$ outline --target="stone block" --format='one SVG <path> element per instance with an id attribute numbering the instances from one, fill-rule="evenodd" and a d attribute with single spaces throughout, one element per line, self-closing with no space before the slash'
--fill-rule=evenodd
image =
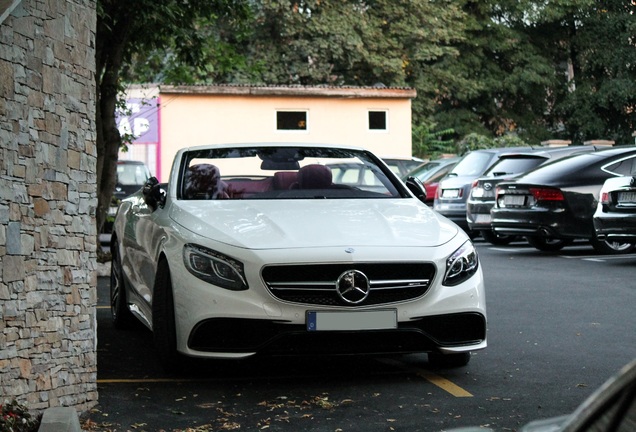
<path id="1" fill-rule="evenodd" d="M 44 411 L 41 421 L 39 432 L 81 432 L 81 428 L 78 415 L 74 408 L 68 407 L 56 407 L 50 408 Z"/>

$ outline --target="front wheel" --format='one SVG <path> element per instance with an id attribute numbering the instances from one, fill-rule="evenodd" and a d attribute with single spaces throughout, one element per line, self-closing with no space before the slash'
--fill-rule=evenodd
<path id="1" fill-rule="evenodd" d="M 601 254 L 624 254 L 631 253 L 636 247 L 636 245 L 632 243 L 625 243 L 609 241 L 604 241 L 593 238 L 590 242 L 595 251 Z"/>
<path id="2" fill-rule="evenodd" d="M 436 352 L 428 353 L 428 364 L 435 368 L 456 368 L 465 366 L 469 363 L 471 356 L 470 352 L 448 354 L 444 354 Z"/>
<path id="3" fill-rule="evenodd" d="M 160 361 L 163 367 L 166 372 L 178 372 L 181 365 L 181 357 L 177 351 L 177 343 L 173 291 L 170 272 L 167 260 L 159 261 L 154 288 L 152 304 L 152 325 L 154 344 Z"/>
<path id="4" fill-rule="evenodd" d="M 548 237 L 530 236 L 526 238 L 530 245 L 539 250 L 547 252 L 553 252 L 561 250 L 562 248 L 571 244 L 574 241 L 570 239 L 560 239 Z"/>

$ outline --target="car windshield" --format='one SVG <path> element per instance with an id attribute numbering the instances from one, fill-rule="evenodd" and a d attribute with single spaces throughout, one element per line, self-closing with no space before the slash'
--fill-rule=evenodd
<path id="1" fill-rule="evenodd" d="M 117 166 L 117 181 L 120 185 L 129 186 L 143 185 L 150 176 L 149 170 L 144 163 L 119 163 Z"/>
<path id="2" fill-rule="evenodd" d="M 407 196 L 394 175 L 371 154 L 362 150 L 321 147 L 288 147 L 257 146 L 229 148 L 225 147 L 192 150 L 183 154 L 178 198 L 190 200 L 211 199 L 239 199 L 362 198 L 394 198 Z"/>

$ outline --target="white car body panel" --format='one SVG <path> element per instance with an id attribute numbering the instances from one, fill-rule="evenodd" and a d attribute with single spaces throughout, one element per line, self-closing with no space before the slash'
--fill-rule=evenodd
<path id="1" fill-rule="evenodd" d="M 176 202 L 170 209 L 170 218 L 178 225 L 187 227 L 197 235 L 223 242 L 229 245 L 253 249 L 316 247 L 353 246 L 386 247 L 398 244 L 405 246 L 434 246 L 446 243 L 457 234 L 457 227 L 415 201 L 399 199 L 393 200 L 382 199 L 378 200 L 341 200 L 334 209 L 332 202 L 326 200 L 240 201 Z"/>

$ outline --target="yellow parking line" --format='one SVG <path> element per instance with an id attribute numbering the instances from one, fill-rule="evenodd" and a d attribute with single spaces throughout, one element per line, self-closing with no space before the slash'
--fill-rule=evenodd
<path id="1" fill-rule="evenodd" d="M 404 363 L 391 359 L 381 359 L 380 361 L 386 364 L 390 364 L 392 365 L 414 373 L 418 376 L 426 380 L 432 384 L 456 397 L 473 397 L 473 395 L 469 392 L 450 381 L 440 376 L 428 371 L 422 369 L 411 367 Z"/>
<path id="2" fill-rule="evenodd" d="M 201 382 L 207 380 L 195 379 L 180 379 L 176 378 L 172 379 L 168 378 L 159 378 L 155 379 L 149 378 L 145 378 L 143 379 L 97 379 L 97 384 L 112 384 L 133 383 L 137 384 L 144 383 L 165 383 L 188 382 Z"/>
<path id="3" fill-rule="evenodd" d="M 421 377 L 445 391 L 456 397 L 473 397 L 473 395 L 469 392 L 450 381 L 442 377 L 432 373 L 425 371 L 420 370 L 416 374 Z"/>

